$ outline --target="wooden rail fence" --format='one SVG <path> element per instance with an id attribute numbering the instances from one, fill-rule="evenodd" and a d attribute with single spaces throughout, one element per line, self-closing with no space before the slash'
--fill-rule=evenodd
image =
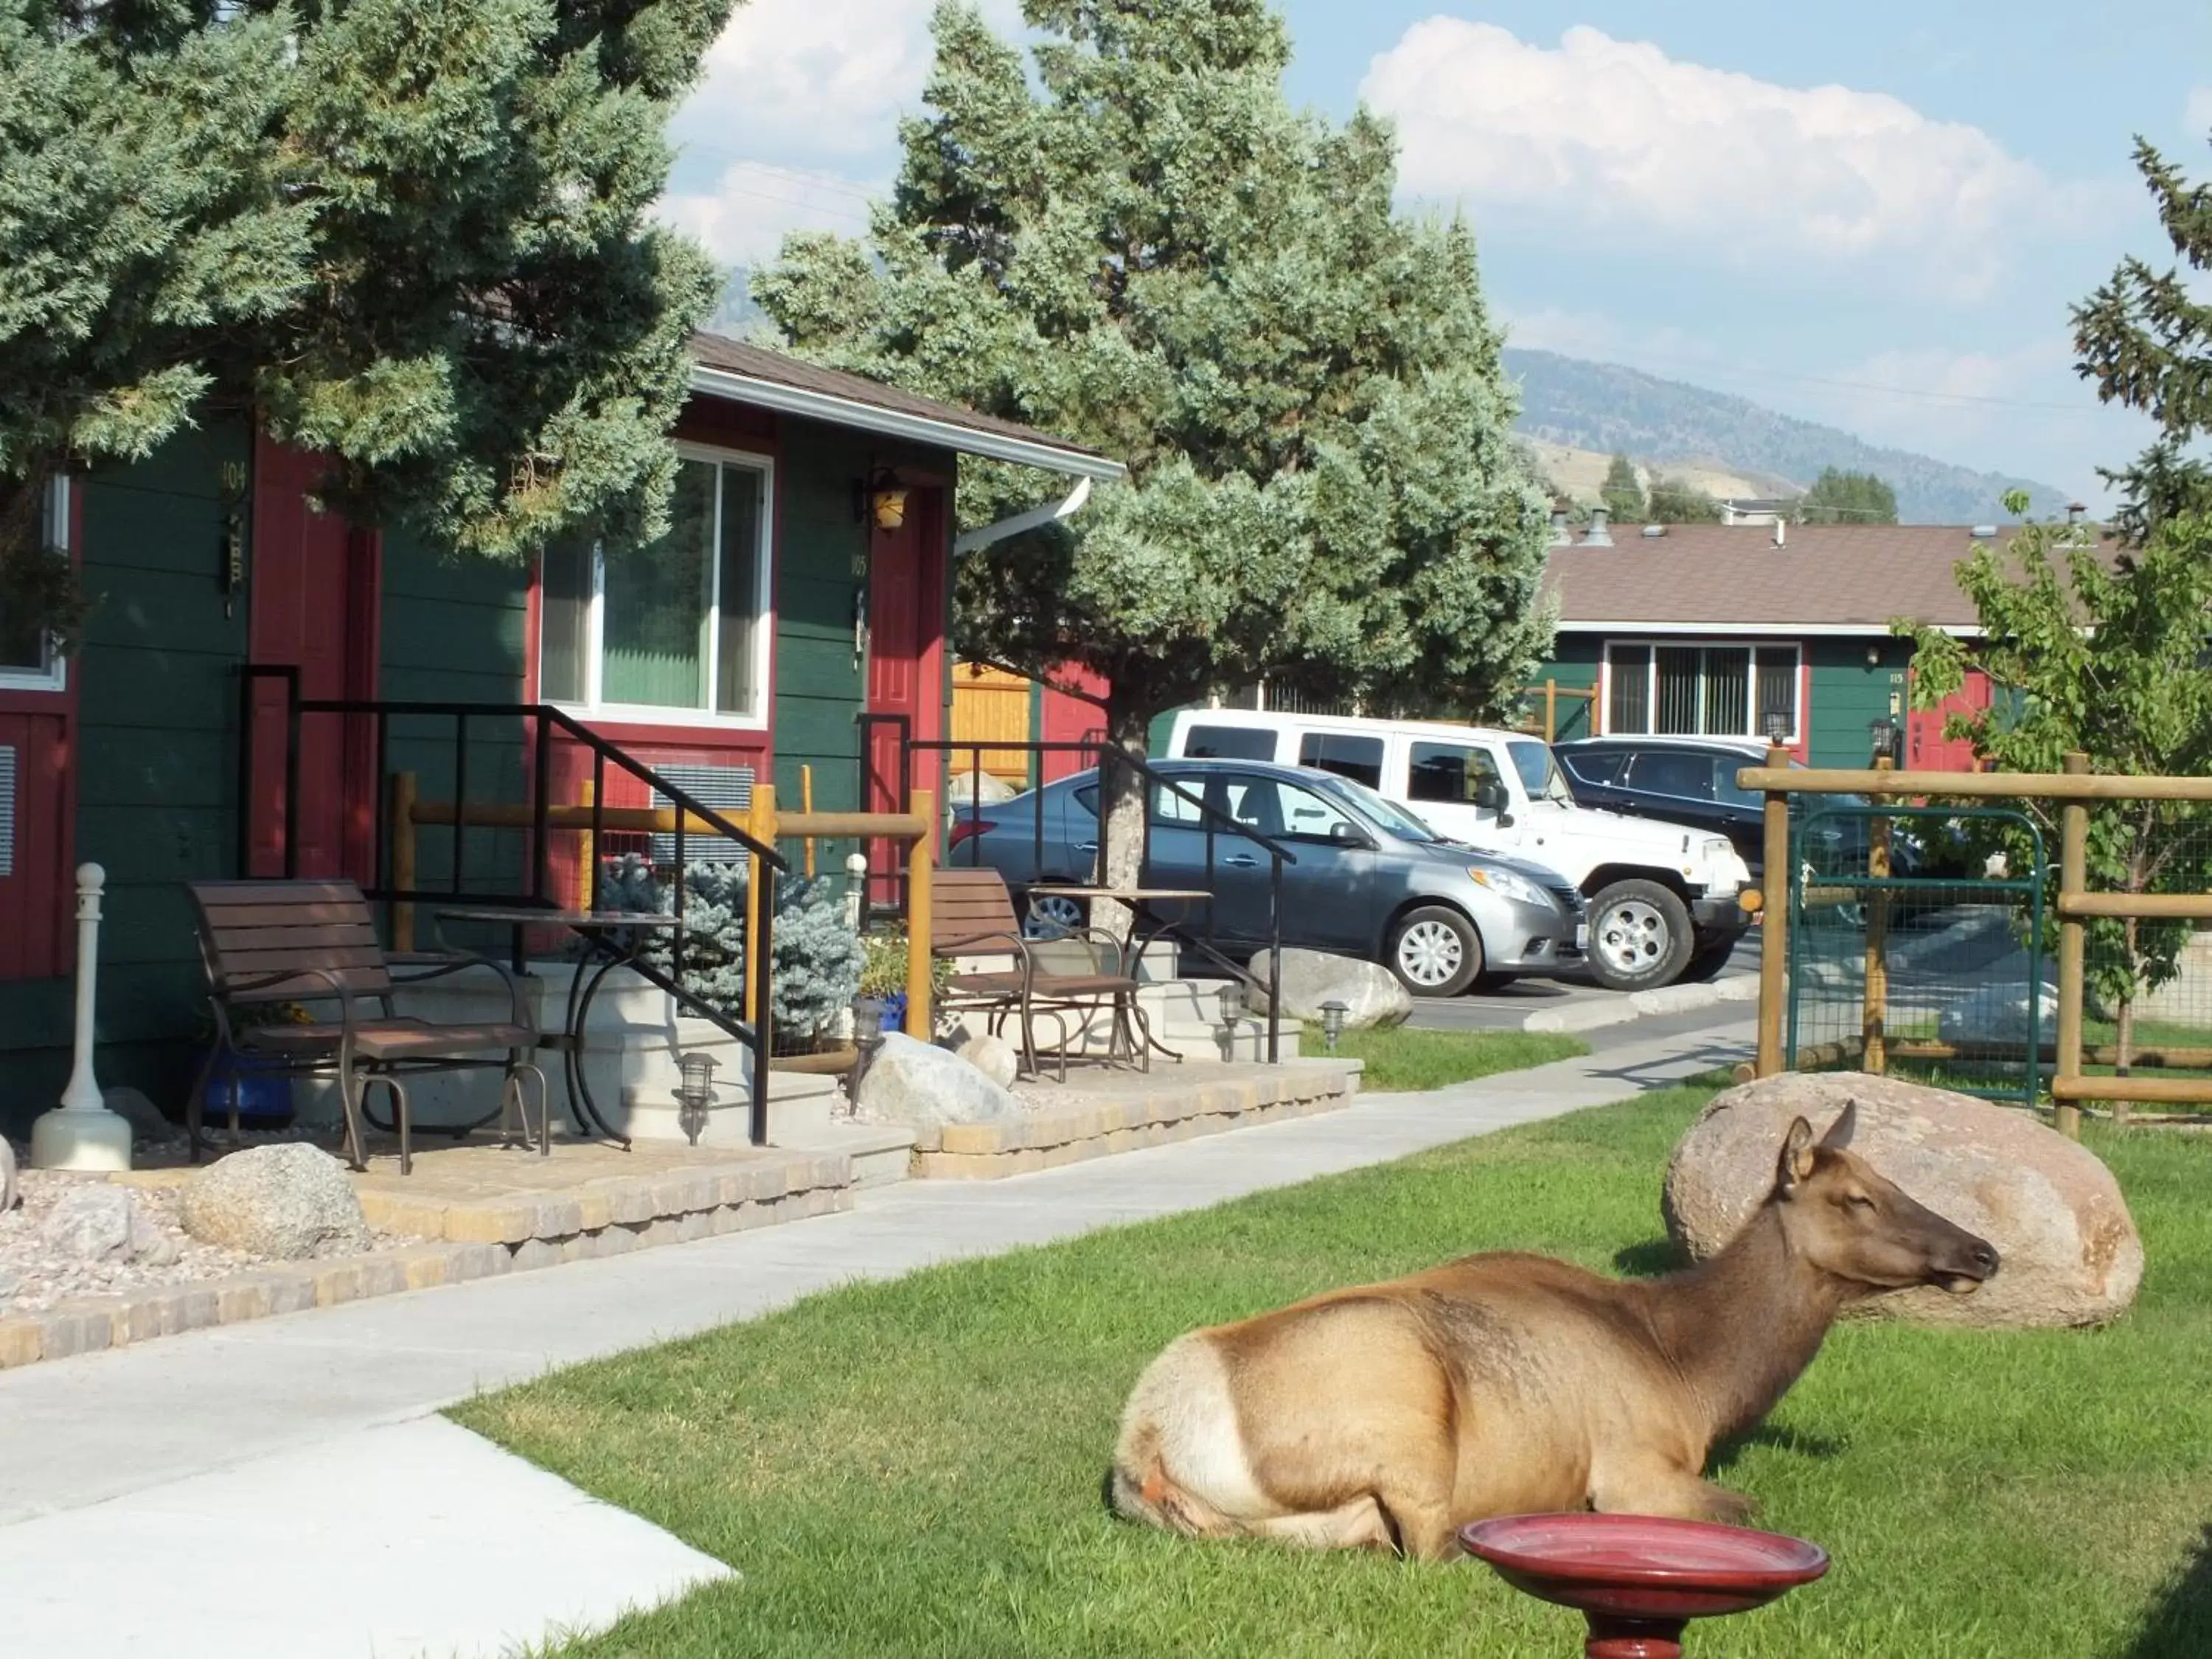
<path id="1" fill-rule="evenodd" d="M 2059 925 L 2057 1030 L 2051 1085 L 2057 1127 L 2078 1139 L 2081 1103 L 2100 1101 L 2212 1106 L 2212 1079 L 2085 1076 L 2084 1065 L 2109 1063 L 2110 1048 L 2087 1048 L 2083 1040 L 2086 925 L 2090 919 L 2212 920 L 2212 894 L 2155 895 L 2090 891 L 2087 860 L 2090 802 L 2174 800 L 2212 802 L 2212 778 L 2092 775 L 2086 755 L 2069 753 L 2059 774 L 2025 774 L 1790 769 L 1788 750 L 1770 747 L 1765 765 L 1740 771 L 1740 786 L 1765 794 L 1765 878 L 1759 901 L 1762 946 L 1757 1075 L 1773 1075 L 1783 1069 L 1790 881 L 1789 813 L 1791 796 L 1848 794 L 1869 797 L 2014 801 L 2039 799 L 2060 802 L 2060 873 L 2056 909 Z M 1879 1071 L 1889 1058 L 1964 1056 L 1965 1045 L 1887 1042 L 1881 1025 L 1887 981 L 1882 942 L 1874 918 L 1880 895 L 1869 909 L 1864 1025 L 1856 1056 L 1869 1071 Z M 2165 1064 L 2193 1066 L 2212 1052 L 2145 1045 L 2140 1060 L 2163 1052 Z M 1876 845 L 1887 858 L 1878 818 Z"/>

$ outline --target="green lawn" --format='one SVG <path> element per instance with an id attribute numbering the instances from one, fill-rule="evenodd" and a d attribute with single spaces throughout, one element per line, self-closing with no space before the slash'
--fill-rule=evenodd
<path id="1" fill-rule="evenodd" d="M 1173 1656 L 1371 1655 L 1399 1659 L 1565 1659 L 1579 1650 L 1575 1620 L 1509 1592 L 1486 1568 L 1188 1541 L 1115 1521 L 1101 1505 L 1101 1479 L 1124 1394 L 1141 1364 L 1173 1334 L 1318 1291 L 1492 1247 L 1535 1247 L 1596 1267 L 1649 1273 L 1666 1264 L 1656 1203 L 1664 1157 L 1705 1094 L 1684 1089 L 1164 1221 L 822 1295 L 763 1321 L 569 1371 L 467 1406 L 461 1420 L 740 1568 L 743 1577 L 562 1650 L 580 1659 L 739 1659 L 739 1656 Z M 1850 1659 L 2203 1659 L 2212 1637 L 2212 1143 L 2142 1130 L 2099 1137 L 2146 1234 L 2150 1265 L 2140 1306 L 2111 1331 L 1976 1335 L 1862 1325 L 1844 1328 L 1760 1433 L 1720 1457 L 1716 1478 L 1761 1500 L 1765 1522 L 1825 1543 L 1837 1561 L 1830 1577 L 1771 1609 L 1692 1632 L 1695 1655 Z"/>
<path id="2" fill-rule="evenodd" d="M 1419 1091 L 1440 1088 L 1506 1071 L 1522 1069 L 1589 1054 L 1587 1043 L 1563 1034 L 1512 1031 L 1425 1030 L 1400 1025 L 1391 1029 L 1346 1031 L 1340 1036 L 1335 1054 L 1364 1061 L 1361 1088 L 1367 1092 Z M 1316 1057 L 1327 1052 L 1318 1027 L 1306 1029 L 1300 1053 Z"/>

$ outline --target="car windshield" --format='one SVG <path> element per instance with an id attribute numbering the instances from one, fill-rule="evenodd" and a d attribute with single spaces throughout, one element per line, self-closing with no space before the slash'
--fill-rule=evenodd
<path id="1" fill-rule="evenodd" d="M 1443 839 L 1435 830 L 1411 812 L 1358 781 L 1335 774 L 1327 787 L 1352 803 L 1371 821 L 1389 834 L 1415 842 L 1435 842 Z"/>
<path id="2" fill-rule="evenodd" d="M 1571 805 L 1574 801 L 1571 788 L 1555 763 L 1550 747 L 1540 741 L 1529 739 L 1512 741 L 1506 745 L 1526 793 L 1532 798 Z"/>

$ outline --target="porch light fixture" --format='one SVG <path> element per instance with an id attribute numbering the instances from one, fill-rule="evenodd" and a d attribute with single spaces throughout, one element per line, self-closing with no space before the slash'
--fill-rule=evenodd
<path id="1" fill-rule="evenodd" d="M 882 1000 L 872 997 L 863 997 L 855 1000 L 852 1006 L 856 1043 L 865 1050 L 881 1041 L 885 1008 Z"/>
<path id="2" fill-rule="evenodd" d="M 900 483 L 895 474 L 888 469 L 878 469 L 866 486 L 856 489 L 856 516 L 870 522 L 878 529 L 885 532 L 896 531 L 903 526 L 909 490 Z"/>
<path id="3" fill-rule="evenodd" d="M 1326 1052 L 1334 1053 L 1349 1012 L 1347 1006 L 1340 1000 L 1332 999 L 1322 1003 L 1319 1008 Z"/>
<path id="4" fill-rule="evenodd" d="M 680 1057 L 681 1081 L 675 1092 L 679 1104 L 678 1122 L 690 1145 L 696 1146 L 714 1098 L 711 1078 L 717 1063 L 711 1055 L 693 1051 Z"/>
<path id="5" fill-rule="evenodd" d="M 1761 730 L 1771 746 L 1780 747 L 1785 744 L 1790 731 L 1791 719 L 1789 711 L 1780 708 L 1771 708 L 1764 712 L 1761 718 Z"/>
<path id="6" fill-rule="evenodd" d="M 1877 757 L 1893 757 L 1897 726 L 1888 717 L 1876 717 L 1869 722 L 1868 729 L 1871 752 Z"/>
<path id="7" fill-rule="evenodd" d="M 1231 980 L 1224 983 L 1218 991 L 1218 997 L 1222 1025 L 1232 1036 L 1237 1027 L 1244 1017 L 1246 1009 L 1246 989 L 1239 981 Z"/>

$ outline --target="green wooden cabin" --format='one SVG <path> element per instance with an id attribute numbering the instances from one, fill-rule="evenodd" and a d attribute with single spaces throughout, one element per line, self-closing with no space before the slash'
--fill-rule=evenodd
<path id="1" fill-rule="evenodd" d="M 21 1134 L 65 1083 L 72 1023 L 76 866 L 94 861 L 106 872 L 95 1028 L 100 1082 L 139 1087 L 173 1113 L 189 1085 L 204 1006 L 184 882 L 242 874 L 352 874 L 371 887 L 389 871 L 392 779 L 409 773 L 425 798 L 523 799 L 535 757 L 521 716 L 477 714 L 460 743 L 452 714 L 301 717 L 295 782 L 286 788 L 289 677 L 304 697 L 463 706 L 557 705 L 653 768 L 684 768 L 685 785 L 770 780 L 795 805 L 804 768 L 821 810 L 889 806 L 898 774 L 891 749 L 863 777 L 862 714 L 887 717 L 871 730 L 942 737 L 949 697 L 951 532 L 960 457 L 974 454 L 1037 468 L 1041 502 L 1068 495 L 1071 481 L 1118 477 L 1119 465 L 1045 434 L 714 336 L 695 341 L 694 395 L 677 433 L 684 459 L 674 532 L 653 549 L 607 550 L 580 538 L 524 567 L 457 558 L 400 534 L 354 526 L 318 509 L 313 462 L 227 423 L 186 434 L 142 464 L 96 470 L 57 486 L 52 511 L 95 605 L 80 650 L 66 658 L 0 622 L 0 1126 Z M 421 833 L 418 882 L 503 880 L 524 861 L 514 830 Z M 556 799 L 576 800 L 589 766 L 556 745 L 548 773 Z"/>

